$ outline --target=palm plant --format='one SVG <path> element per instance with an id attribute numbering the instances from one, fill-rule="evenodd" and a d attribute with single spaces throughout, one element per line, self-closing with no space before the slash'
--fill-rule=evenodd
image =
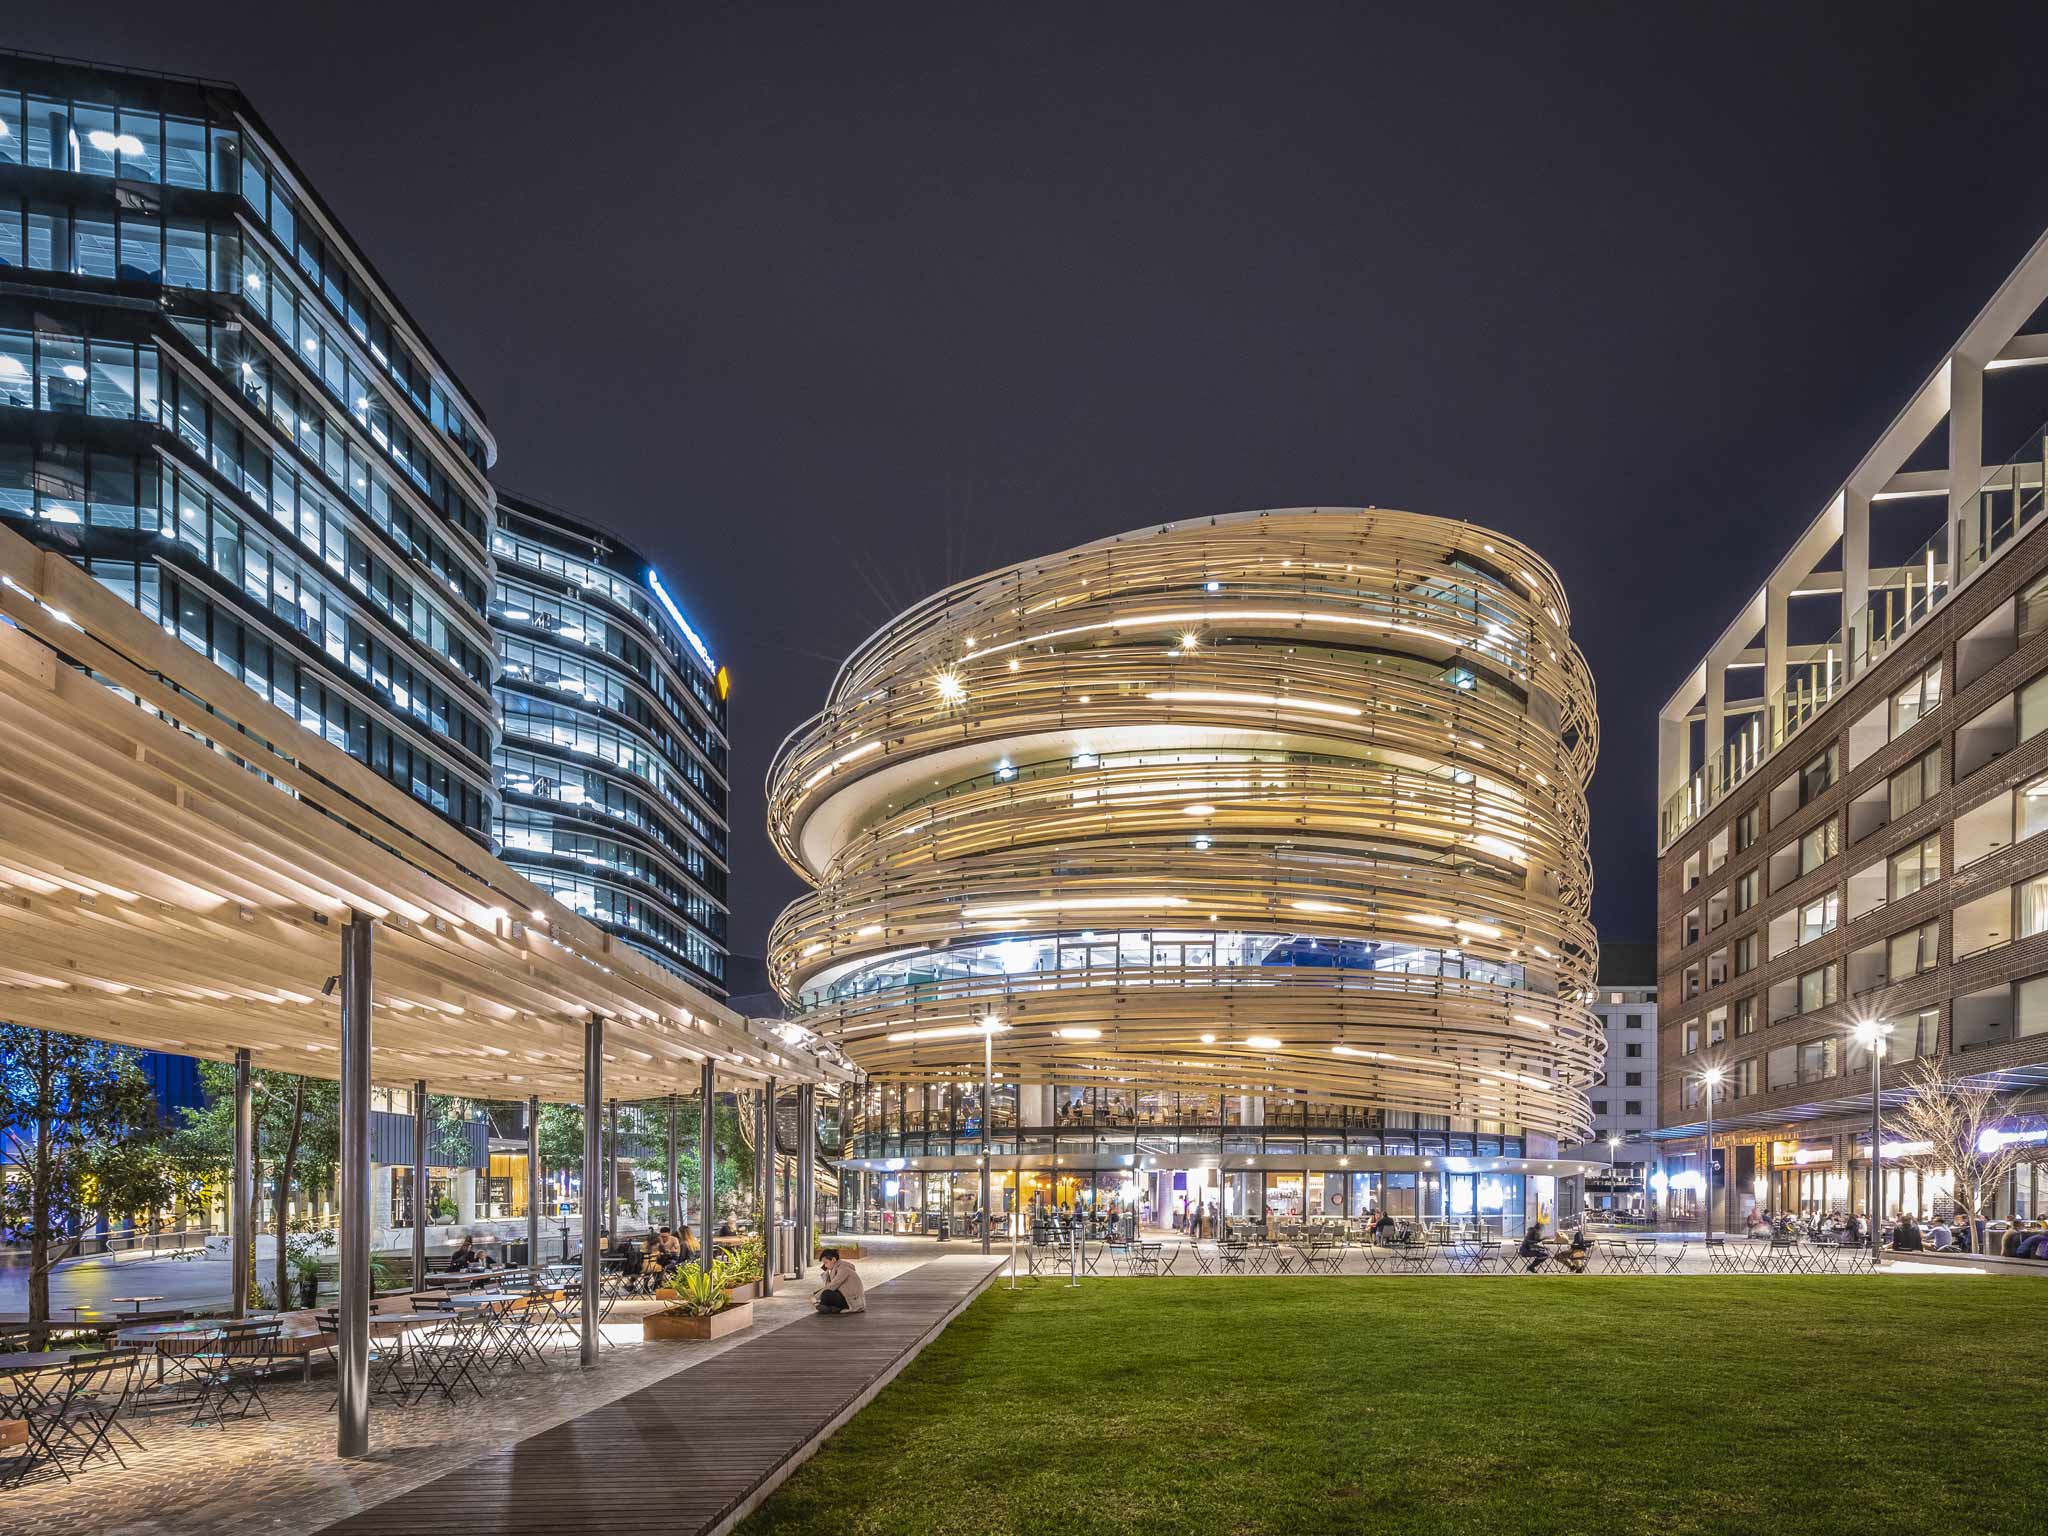
<path id="1" fill-rule="evenodd" d="M 725 1309 L 730 1303 L 726 1285 L 717 1274 L 718 1260 L 710 1272 L 696 1263 L 686 1264 L 677 1271 L 671 1283 L 677 1298 L 667 1303 L 663 1311 L 671 1314 L 693 1316 L 710 1316 Z"/>

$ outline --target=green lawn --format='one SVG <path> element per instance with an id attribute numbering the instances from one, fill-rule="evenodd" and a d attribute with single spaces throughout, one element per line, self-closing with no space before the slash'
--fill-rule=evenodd
<path id="1" fill-rule="evenodd" d="M 1932 1277 L 1142 1280 L 990 1290 L 741 1528 L 745 1536 L 799 1532 L 881 1536 L 1122 1533 L 1549 1532 L 1911 1533 L 1915 1536 L 2048 1530 L 2048 1286 L 2034 1280 Z"/>

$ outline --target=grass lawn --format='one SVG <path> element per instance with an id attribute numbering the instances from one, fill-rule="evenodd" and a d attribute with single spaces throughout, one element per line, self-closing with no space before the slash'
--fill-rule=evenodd
<path id="1" fill-rule="evenodd" d="M 1627 1533 L 1959 1533 L 2048 1531 L 2048 1285 L 2026 1279 L 1818 1277 L 1136 1280 L 991 1289 L 741 1528 L 743 1536 L 801 1532 L 872 1536 L 1126 1533 L 1546 1532 Z"/>

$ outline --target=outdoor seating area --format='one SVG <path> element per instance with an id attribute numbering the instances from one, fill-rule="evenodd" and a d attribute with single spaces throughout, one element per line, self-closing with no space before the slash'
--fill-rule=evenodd
<path id="1" fill-rule="evenodd" d="M 1254 1230 L 1231 1233 L 1219 1239 L 1101 1240 L 1056 1235 L 1018 1247 L 1019 1272 L 1040 1278 L 1190 1275 L 1581 1274 L 1673 1275 L 1708 1272 L 1805 1273 L 1867 1273 L 1872 1268 L 1867 1250 L 1829 1249 L 1825 1254 L 1777 1252 L 1768 1244 L 1708 1240 L 1703 1268 L 1700 1244 L 1672 1236 L 1588 1237 L 1577 1248 L 1570 1237 L 1545 1237 L 1534 1254 L 1481 1228 L 1403 1227 L 1377 1238 L 1310 1226 L 1281 1237 Z"/>
<path id="2" fill-rule="evenodd" d="M 124 1453 L 142 1450 L 152 1435 L 169 1426 L 222 1428 L 247 1419 L 273 1420 L 273 1404 L 282 1392 L 303 1405 L 309 1391 L 331 1413 L 337 1393 L 314 1385 L 315 1366 L 332 1361 L 339 1344 L 339 1314 L 329 1310 L 132 1323 L 103 1332 L 63 1330 L 51 1348 L 0 1352 L 0 1421 L 19 1426 L 0 1439 L 0 1490 L 39 1476 L 63 1480 L 125 1466 Z M 431 1288 L 377 1297 L 370 1316 L 370 1394 L 380 1408 L 405 1413 L 429 1402 L 454 1404 L 491 1395 L 510 1377 L 574 1368 L 579 1358 L 583 1298 L 580 1266 L 556 1266 L 538 1271 L 500 1270 L 441 1276 Z M 625 1278 L 616 1264 L 605 1269 L 595 1305 L 603 1346 L 619 1346 L 605 1326 L 624 1295 Z"/>

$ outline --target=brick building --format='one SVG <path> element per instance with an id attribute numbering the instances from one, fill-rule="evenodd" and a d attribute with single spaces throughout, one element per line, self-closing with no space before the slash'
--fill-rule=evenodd
<path id="1" fill-rule="evenodd" d="M 2043 238 L 1982 311 L 1665 707 L 1660 725 L 1658 1102 L 1662 1169 L 1652 1179 L 1671 1215 L 1697 1214 L 1704 1138 L 1704 1073 L 1721 1072 L 1714 1099 L 1716 1226 L 1738 1219 L 1751 1206 L 1810 1212 L 1864 1210 L 1870 1153 L 1870 1058 L 1851 1036 L 1858 1023 L 1890 1025 L 1881 1090 L 1888 1105 L 1902 1097 L 1905 1063 L 1933 1057 L 2020 1096 L 2011 1133 L 2048 1139 L 2048 915 L 2048 751 L 2048 538 L 2043 471 L 2048 385 L 2048 237 Z M 1937 1212 L 1948 1194 L 1935 1177 L 1887 1163 L 1883 1211 Z M 1999 1216 L 2036 1216 L 2048 1194 L 2047 1162 L 2024 1164 L 2000 1193 Z"/>

